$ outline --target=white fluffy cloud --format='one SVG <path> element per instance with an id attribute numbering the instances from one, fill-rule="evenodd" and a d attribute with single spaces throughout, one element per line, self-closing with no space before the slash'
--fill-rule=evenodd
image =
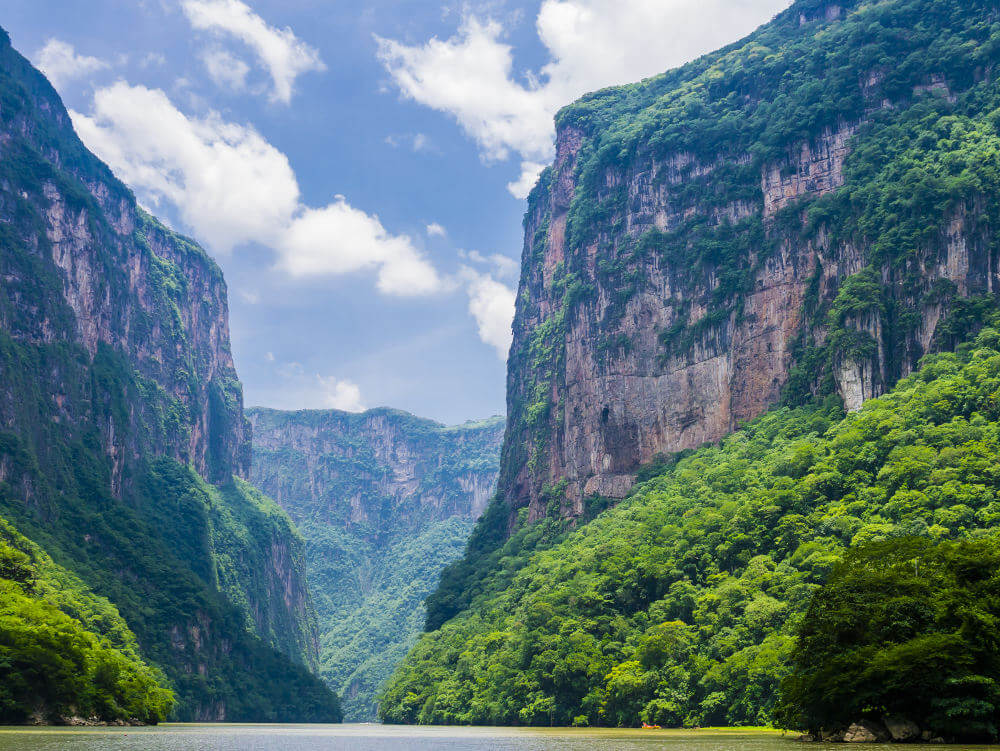
<path id="1" fill-rule="evenodd" d="M 465 130 L 478 141 L 487 159 L 505 159 L 511 150 L 526 155 L 546 156 L 549 150 L 551 113 L 555 102 L 551 93 L 541 87 L 524 85 L 514 79 L 512 49 L 501 41 L 503 29 L 499 23 L 467 17 L 458 35 L 446 41 L 433 39 L 422 46 L 411 46 L 389 39 L 378 38 L 380 58 L 403 93 L 421 103 L 454 116 Z"/>
<path id="2" fill-rule="evenodd" d="M 447 236 L 447 229 L 439 223 L 433 222 L 426 226 L 427 235 L 431 237 L 439 237 L 443 238 Z"/>
<path id="3" fill-rule="evenodd" d="M 277 408 L 291 410 L 319 407 L 354 412 L 360 412 L 366 409 L 360 387 L 352 381 L 308 371 L 298 362 L 280 364 L 276 369 L 281 381 L 281 388 L 270 396 L 268 404 Z M 274 354 L 269 352 L 264 358 L 269 362 L 275 362 Z"/>
<path id="4" fill-rule="evenodd" d="M 34 62 L 37 66 L 57 89 L 61 88 L 71 81 L 84 77 L 109 67 L 107 62 L 96 57 L 77 54 L 73 46 L 63 41 L 52 38 L 36 53 Z"/>
<path id="5" fill-rule="evenodd" d="M 445 41 L 434 38 L 421 45 L 408 45 L 394 40 L 379 39 L 379 56 L 403 95 L 432 108 L 450 114 L 479 145 L 486 160 L 506 159 L 512 151 L 523 160 L 521 176 L 508 187 L 517 197 L 526 195 L 541 163 L 552 160 L 552 118 L 558 109 L 586 92 L 647 77 L 683 63 L 743 36 L 790 4 L 790 0 L 543 0 L 536 22 L 537 35 L 548 50 L 550 61 L 538 71 L 516 71 L 512 49 L 503 39 L 505 30 L 498 22 L 467 16 L 456 34 Z"/>
<path id="6" fill-rule="evenodd" d="M 285 155 L 265 140 L 254 128 L 224 121 L 215 113 L 202 118 L 189 117 L 175 107 L 164 92 L 119 82 L 96 92 L 92 114 L 70 113 L 82 140 L 148 203 L 154 206 L 167 202 L 178 210 L 181 220 L 214 251 L 227 252 L 237 245 L 253 241 L 274 249 L 277 267 L 297 277 L 349 273 L 367 269 L 376 271 L 379 291 L 395 295 L 418 295 L 436 292 L 443 286 L 438 274 L 406 235 L 391 235 L 377 218 L 350 206 L 341 196 L 325 207 L 315 208 L 301 204 L 298 181 Z"/>
<path id="7" fill-rule="evenodd" d="M 226 122 L 216 115 L 192 119 L 177 109 L 163 91 L 119 82 L 96 92 L 91 116 L 71 112 L 75 126 L 84 142 L 148 203 L 158 207 L 165 200 L 177 208 L 184 223 L 214 250 L 226 253 L 236 245 L 253 240 L 267 241 L 280 228 L 287 225 L 299 206 L 299 185 L 285 155 L 271 145 L 254 128 Z"/>
<path id="8" fill-rule="evenodd" d="M 283 239 L 280 266 L 296 277 L 320 274 L 343 274 L 377 266 L 377 286 L 384 294 L 415 295 L 432 293 L 441 288 L 441 280 L 436 271 L 417 251 L 408 237 L 389 235 L 377 217 L 351 207 L 342 197 L 325 207 L 318 209 L 303 209 L 292 221 Z"/>
<path id="9" fill-rule="evenodd" d="M 494 347 L 500 359 L 506 361 L 512 340 L 512 326 L 515 304 L 515 291 L 487 274 L 481 274 L 466 267 L 463 272 L 467 282 L 467 291 L 469 298 L 468 310 L 477 323 L 478 333 L 481 340 Z"/>
<path id="10" fill-rule="evenodd" d="M 272 100 L 290 103 L 297 77 L 305 72 L 326 70 L 317 50 L 299 39 L 290 28 L 281 29 L 270 26 L 245 3 L 240 0 L 183 0 L 182 9 L 194 29 L 234 37 L 247 45 L 266 69 L 272 81 Z"/>
<path id="11" fill-rule="evenodd" d="M 361 412 L 365 410 L 359 386 L 349 380 L 339 380 L 332 377 L 317 375 L 316 379 L 321 393 L 321 403 L 327 408 L 353 412 Z"/>
<path id="12" fill-rule="evenodd" d="M 523 199 L 527 198 L 545 167 L 545 165 L 534 161 L 524 161 L 521 165 L 521 176 L 516 180 L 508 183 L 507 187 L 509 192 L 515 197 L 519 199 Z"/>

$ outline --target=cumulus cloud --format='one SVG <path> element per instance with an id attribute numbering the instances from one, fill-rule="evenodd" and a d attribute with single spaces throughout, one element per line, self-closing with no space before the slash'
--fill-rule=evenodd
<path id="1" fill-rule="evenodd" d="M 432 222 L 426 226 L 427 235 L 431 237 L 446 237 L 448 231 L 440 223 Z"/>
<path id="2" fill-rule="evenodd" d="M 322 404 L 327 408 L 353 412 L 363 412 L 365 408 L 360 389 L 358 385 L 348 380 L 339 380 L 332 377 L 317 375 L 317 380 L 321 393 Z"/>
<path id="3" fill-rule="evenodd" d="M 240 0 L 183 0 L 182 8 L 193 28 L 235 38 L 247 45 L 253 52 L 262 66 L 266 68 L 272 81 L 271 99 L 288 104 L 292 98 L 296 78 L 305 72 L 326 70 L 326 66 L 321 59 L 317 50 L 299 39 L 290 28 L 279 29 L 269 25 L 245 3 Z"/>
<path id="4" fill-rule="evenodd" d="M 178 209 L 181 219 L 214 250 L 225 252 L 242 243 L 273 238 L 276 229 L 287 225 L 299 206 L 299 185 L 285 155 L 267 142 L 254 128 L 227 122 L 214 113 L 202 118 L 190 118 L 176 108 L 163 91 L 119 82 L 96 92 L 92 115 L 71 113 L 75 127 L 86 144 L 111 166 L 119 177 L 139 192 L 146 203 L 159 206 L 166 200 Z"/>
<path id="5" fill-rule="evenodd" d="M 284 238 L 279 265 L 296 277 L 320 274 L 341 274 L 377 267 L 377 286 L 383 293 L 399 295 L 415 295 L 431 293 L 441 288 L 441 280 L 432 266 L 417 252 L 410 238 L 402 235 L 394 236 L 387 232 L 377 217 L 353 208 L 341 196 L 328 206 L 318 209 L 303 209 L 292 221 Z"/>
<path id="6" fill-rule="evenodd" d="M 462 271 L 467 283 L 466 289 L 469 299 L 468 310 L 477 323 L 478 335 L 482 341 L 494 347 L 500 360 L 506 361 L 512 340 L 512 326 L 515 304 L 515 291 L 487 274 L 481 274 L 465 266 Z"/>
<path id="7" fill-rule="evenodd" d="M 546 165 L 533 161 L 524 161 L 521 166 L 521 176 L 516 180 L 507 184 L 508 191 L 516 198 L 521 199 L 526 199 L 536 183 L 541 173 L 544 169 Z"/>
<path id="8" fill-rule="evenodd" d="M 271 405 L 283 409 L 296 409 L 313 408 L 317 405 L 329 409 L 335 409 L 352 412 L 360 412 L 366 409 L 359 386 L 352 381 L 307 371 L 302 365 L 296 362 L 282 364 L 277 371 L 284 385 L 280 394 L 275 394 L 270 401 Z M 269 362 L 274 360 L 273 355 L 269 352 L 266 358 Z"/>
<path id="9" fill-rule="evenodd" d="M 505 28 L 498 22 L 467 15 L 455 35 L 445 40 L 434 38 L 418 46 L 378 37 L 379 56 L 402 95 L 454 117 L 464 131 L 478 143 L 485 160 L 504 160 L 513 152 L 523 161 L 521 176 L 508 186 L 513 195 L 526 196 L 542 164 L 553 157 L 552 118 L 558 109 L 586 92 L 647 77 L 683 63 L 743 36 L 790 4 L 790 0 L 543 0 L 536 22 L 537 35 L 548 51 L 549 61 L 537 71 L 516 71 L 512 47 L 504 41 Z"/>
<path id="10" fill-rule="evenodd" d="M 71 81 L 87 76 L 109 67 L 107 62 L 96 57 L 77 54 L 74 47 L 70 44 L 51 37 L 42 48 L 35 54 L 35 62 L 37 66 L 47 77 L 54 87 L 61 88 Z"/>
<path id="11" fill-rule="evenodd" d="M 513 77 L 513 49 L 500 40 L 504 30 L 499 23 L 468 17 L 464 21 L 458 35 L 446 41 L 432 39 L 423 46 L 409 46 L 394 40 L 378 38 L 379 56 L 403 94 L 421 103 L 454 116 L 466 132 L 476 139 L 488 160 L 505 159 L 512 150 L 525 155 L 547 156 L 549 150 L 552 106 L 551 97 L 542 87 L 524 85 Z"/>
<path id="12" fill-rule="evenodd" d="M 214 251 L 226 252 L 243 243 L 258 242 L 275 250 L 277 267 L 296 277 L 349 273 L 368 269 L 376 272 L 378 290 L 392 295 L 422 295 L 442 289 L 442 279 L 406 235 L 391 235 L 377 218 L 349 205 L 341 196 L 325 207 L 313 208 L 301 203 L 299 184 L 286 156 L 263 138 L 254 128 L 225 121 L 217 114 L 191 118 L 177 109 L 164 92 L 119 82 L 96 92 L 92 114 L 70 113 L 81 138 L 149 205 L 158 206 L 166 202 L 175 207 L 185 225 Z"/>

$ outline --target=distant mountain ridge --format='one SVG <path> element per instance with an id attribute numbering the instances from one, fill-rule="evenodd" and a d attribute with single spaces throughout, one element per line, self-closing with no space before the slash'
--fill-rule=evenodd
<path id="1" fill-rule="evenodd" d="M 246 482 L 250 457 L 249 425 L 243 414 L 242 393 L 230 350 L 226 286 L 219 268 L 197 244 L 167 229 L 139 207 L 130 191 L 81 143 L 60 100 L 48 81 L 12 48 L 6 32 L 0 37 L 0 515 L 117 608 L 136 636 L 142 656 L 164 670 L 178 697 L 175 718 L 222 720 L 338 719 L 337 699 L 306 669 L 317 660 L 315 620 L 303 575 L 303 543 L 285 514 Z"/>
<path id="2" fill-rule="evenodd" d="M 471 527 L 486 506 L 495 489 L 504 418 L 449 427 L 396 410 L 381 408 L 358 414 L 331 410 L 282 411 L 252 407 L 247 413 L 253 427 L 252 481 L 280 504 L 298 526 L 306 540 L 306 575 L 317 606 L 320 636 L 320 672 L 343 696 L 345 718 L 354 721 L 375 720 L 376 693 L 415 639 L 424 621 L 423 599 L 436 585 L 441 569 L 461 554 Z"/>

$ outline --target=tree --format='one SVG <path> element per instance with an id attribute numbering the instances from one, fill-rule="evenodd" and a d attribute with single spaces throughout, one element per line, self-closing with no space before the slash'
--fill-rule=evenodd
<path id="1" fill-rule="evenodd" d="M 815 593 L 801 626 L 792 660 L 793 670 L 783 683 L 775 721 L 784 727 L 805 727 L 813 731 L 842 728 L 854 721 L 892 716 L 913 719 L 935 734 L 966 740 L 995 739 L 1000 718 L 1000 693 L 995 679 L 1000 673 L 1000 637 L 995 626 L 1000 618 L 1000 544 L 991 539 L 935 543 L 923 538 L 897 538 L 852 549 L 835 568 L 827 583 Z"/>

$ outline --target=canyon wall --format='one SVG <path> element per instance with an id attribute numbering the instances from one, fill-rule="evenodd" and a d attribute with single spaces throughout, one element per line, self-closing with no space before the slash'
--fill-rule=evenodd
<path id="1" fill-rule="evenodd" d="M 908 207 L 860 206 L 879 161 L 853 158 L 855 151 L 881 147 L 891 126 L 904 131 L 909 120 L 951 107 L 962 92 L 991 75 L 985 65 L 915 54 L 902 69 L 886 71 L 838 36 L 858 13 L 868 12 L 891 29 L 893 7 L 867 12 L 856 3 L 799 2 L 748 40 L 641 84 L 598 92 L 567 108 L 557 118 L 556 158 L 530 197 L 508 377 L 509 430 L 504 443 L 500 483 L 508 527 L 514 528 L 517 509 L 528 507 L 530 522 L 552 513 L 552 496 L 559 497 L 558 516 L 580 517 L 589 498 L 621 499 L 628 493 L 641 466 L 675 452 L 714 442 L 779 402 L 835 391 L 852 411 L 913 370 L 922 355 L 934 350 L 939 325 L 961 301 L 992 294 L 999 283 L 994 231 L 979 219 L 987 199 L 974 191 L 930 207 L 935 230 L 908 237 L 885 222 L 877 228 L 863 212 L 907 211 Z M 837 298 L 849 279 L 855 291 L 874 286 L 868 305 Z M 928 35 L 908 34 L 904 46 L 920 51 Z M 825 68 L 808 62 L 817 47 L 830 57 Z M 955 28 L 934 29 L 940 40 L 953 39 Z M 878 179 L 905 179 L 904 172 Z"/>
<path id="2" fill-rule="evenodd" d="M 304 578 L 302 541 L 282 511 L 243 481 L 249 472 L 250 436 L 230 347 L 226 287 L 220 269 L 196 243 L 171 231 L 140 208 L 129 190 L 78 140 L 65 107 L 48 81 L 11 47 L 7 33 L 0 35 L 0 513 L 117 606 L 139 638 L 144 655 L 164 669 L 179 693 L 178 716 L 193 719 L 279 719 L 289 707 L 278 694 L 293 685 L 306 696 L 300 717 L 336 717 L 335 698 L 302 666 L 317 664 L 315 621 Z"/>
<path id="3" fill-rule="evenodd" d="M 448 427 L 395 410 L 378 409 L 359 414 L 336 411 L 282 411 L 254 408 L 247 411 L 253 427 L 252 481 L 280 503 L 301 530 L 307 545 L 306 571 L 316 603 L 320 630 L 320 673 L 342 695 L 346 720 L 374 721 L 378 690 L 417 637 L 424 621 L 423 599 L 435 586 L 441 569 L 461 554 L 470 531 L 495 491 L 503 418 Z"/>

